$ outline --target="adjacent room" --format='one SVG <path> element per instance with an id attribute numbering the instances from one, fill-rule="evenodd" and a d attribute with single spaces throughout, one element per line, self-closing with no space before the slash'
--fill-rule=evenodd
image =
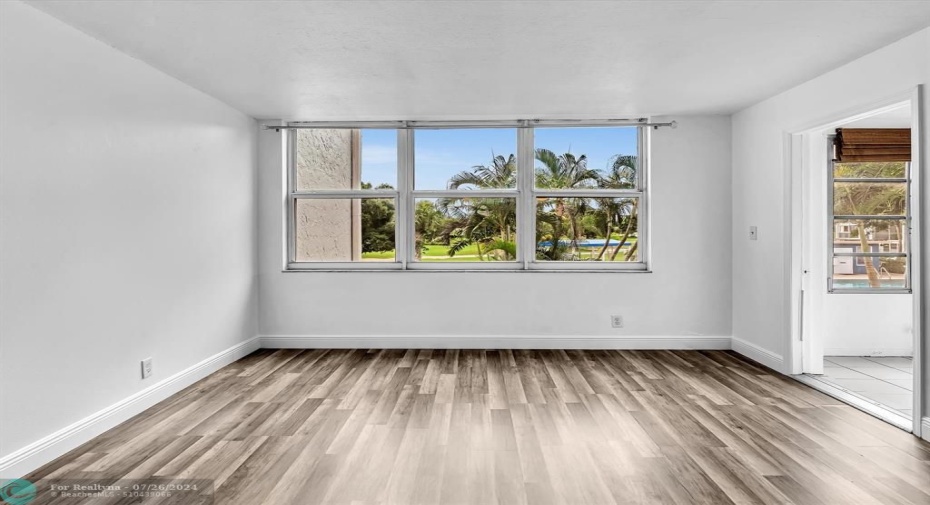
<path id="1" fill-rule="evenodd" d="M 913 219 L 914 206 L 910 200 L 912 150 L 911 146 L 912 104 L 908 101 L 859 114 L 835 127 L 819 128 L 806 134 L 808 169 L 803 177 L 802 229 L 809 245 L 804 250 L 802 329 L 808 340 L 803 349 L 805 382 L 853 403 L 906 430 L 913 422 L 914 392 L 914 301 L 911 287 L 913 266 L 908 228 Z"/>
<path id="2" fill-rule="evenodd" d="M 930 1 L 546 1 L 496 0 L 222 1 L 0 0 L 0 504 L 622 504 L 930 504 L 930 326 L 927 159 L 930 73 Z"/>

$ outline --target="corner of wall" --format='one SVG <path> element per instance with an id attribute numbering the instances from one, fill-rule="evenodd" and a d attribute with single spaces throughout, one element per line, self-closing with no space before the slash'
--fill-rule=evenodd
<path id="1" fill-rule="evenodd" d="M 763 348 L 755 344 L 739 338 L 734 335 L 731 339 L 731 346 L 732 350 L 744 356 L 770 368 L 780 373 L 786 374 L 786 364 L 783 356 Z"/>
<path id="2" fill-rule="evenodd" d="M 261 321 L 260 301 L 261 285 L 260 267 L 261 263 L 260 258 L 260 175 L 261 171 L 260 160 L 260 149 L 261 121 L 252 118 L 253 129 L 252 133 L 253 197 L 252 213 L 253 225 L 252 235 L 253 239 L 252 250 L 254 255 L 252 265 L 253 273 L 253 298 L 252 302 L 253 326 L 253 333 L 256 338 L 260 335 Z"/>

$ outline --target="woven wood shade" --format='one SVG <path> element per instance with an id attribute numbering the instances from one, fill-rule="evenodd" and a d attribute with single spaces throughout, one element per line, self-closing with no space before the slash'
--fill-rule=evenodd
<path id="1" fill-rule="evenodd" d="M 841 162 L 872 162 L 911 161 L 911 130 L 907 128 L 883 129 L 867 129 L 837 128 L 834 142 L 836 161 Z"/>

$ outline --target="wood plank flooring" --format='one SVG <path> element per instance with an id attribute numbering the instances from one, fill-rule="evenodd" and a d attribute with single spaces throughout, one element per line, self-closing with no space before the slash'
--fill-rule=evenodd
<path id="1" fill-rule="evenodd" d="M 930 504 L 930 445 L 779 374 L 725 351 L 262 350 L 225 368 L 26 477 L 31 478 L 123 478 L 166 477 L 214 479 L 216 504 L 301 504 L 636 504 L 640 503 L 709 504 Z"/>

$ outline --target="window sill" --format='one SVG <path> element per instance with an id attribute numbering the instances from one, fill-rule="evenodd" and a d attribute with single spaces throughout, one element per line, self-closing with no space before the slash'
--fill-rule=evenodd
<path id="1" fill-rule="evenodd" d="M 513 268 L 502 269 L 464 268 L 420 269 L 380 268 L 322 268 L 300 268 L 282 269 L 281 273 L 381 273 L 388 272 L 395 273 L 399 272 L 414 273 L 436 273 L 440 274 L 459 273 L 566 273 L 599 274 L 612 273 L 635 274 L 650 274 L 654 271 L 648 268 L 636 269 L 603 268 L 599 269 L 589 268 L 548 268 L 544 269 L 536 268 L 531 269 Z"/>
<path id="2" fill-rule="evenodd" d="M 887 289 L 848 289 L 827 291 L 827 294 L 838 294 L 842 295 L 851 294 L 856 294 L 860 295 L 865 294 L 871 295 L 878 294 L 912 294 L 912 289 L 893 289 L 889 288 Z"/>

